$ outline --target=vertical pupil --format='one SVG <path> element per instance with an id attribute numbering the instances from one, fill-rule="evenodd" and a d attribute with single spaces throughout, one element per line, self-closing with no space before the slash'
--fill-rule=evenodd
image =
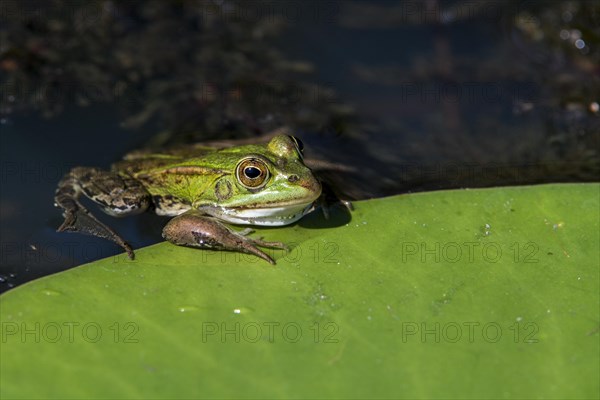
<path id="1" fill-rule="evenodd" d="M 261 171 L 258 168 L 254 167 L 246 167 L 244 170 L 245 176 L 251 179 L 254 179 L 260 176 L 261 175 Z"/>

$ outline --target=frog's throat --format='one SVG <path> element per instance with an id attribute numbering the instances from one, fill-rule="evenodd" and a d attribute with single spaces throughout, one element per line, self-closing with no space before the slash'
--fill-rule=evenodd
<path id="1" fill-rule="evenodd" d="M 281 226 L 294 223 L 307 213 L 312 210 L 314 204 L 308 203 L 278 207 L 260 208 L 249 208 L 245 209 L 241 208 L 211 207 L 207 207 L 201 210 L 221 220 L 234 224 L 266 226 Z"/>

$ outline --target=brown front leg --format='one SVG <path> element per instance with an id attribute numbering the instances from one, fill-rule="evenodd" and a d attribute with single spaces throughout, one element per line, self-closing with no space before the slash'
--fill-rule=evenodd
<path id="1" fill-rule="evenodd" d="M 205 249 L 237 251 L 257 256 L 274 265 L 275 261 L 265 253 L 255 246 L 283 249 L 287 250 L 287 247 L 282 242 L 268 242 L 258 239 L 254 239 L 244 236 L 253 231 L 248 229 L 241 232 L 235 232 L 223 224 L 215 218 L 206 215 L 196 210 L 191 210 L 174 218 L 167 224 L 163 230 L 163 237 L 172 243 L 179 245 L 202 248 Z"/>

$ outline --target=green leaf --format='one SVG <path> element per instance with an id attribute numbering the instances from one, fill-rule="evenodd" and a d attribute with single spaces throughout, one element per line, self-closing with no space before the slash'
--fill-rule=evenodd
<path id="1" fill-rule="evenodd" d="M 349 223 L 325 228 L 318 213 L 289 228 L 260 230 L 267 240 L 280 240 L 296 246 L 287 256 L 275 251 L 276 267 L 251 256 L 197 250 L 163 243 L 138 250 L 135 262 L 122 257 L 108 258 L 26 284 L 1 296 L 2 346 L 0 385 L 2 398 L 291 398 L 599 398 L 599 184 L 561 185 L 435 192 L 357 202 Z"/>

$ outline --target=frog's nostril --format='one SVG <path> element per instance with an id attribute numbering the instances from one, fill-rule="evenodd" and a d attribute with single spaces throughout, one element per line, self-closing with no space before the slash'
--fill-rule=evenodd
<path id="1" fill-rule="evenodd" d="M 299 177 L 296 175 L 291 175 L 288 177 L 288 181 L 292 183 L 293 183 L 299 180 Z"/>

